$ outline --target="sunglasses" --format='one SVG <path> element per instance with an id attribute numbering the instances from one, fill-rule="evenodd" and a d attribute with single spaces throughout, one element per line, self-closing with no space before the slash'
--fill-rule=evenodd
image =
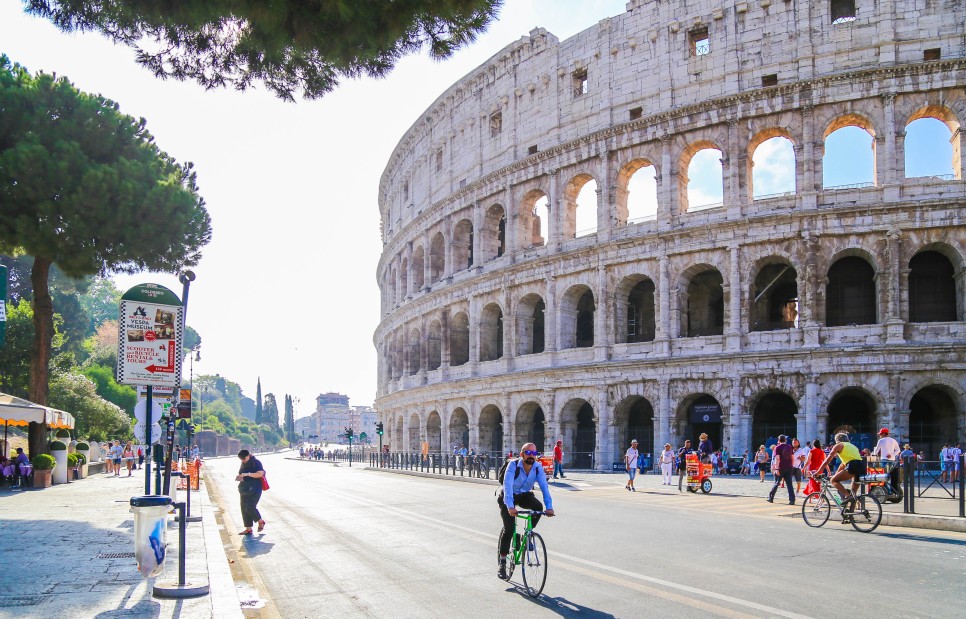
<path id="1" fill-rule="evenodd" d="M 524 449 L 523 454 L 529 456 L 534 456 L 538 455 L 539 452 L 535 450 L 525 450 Z"/>

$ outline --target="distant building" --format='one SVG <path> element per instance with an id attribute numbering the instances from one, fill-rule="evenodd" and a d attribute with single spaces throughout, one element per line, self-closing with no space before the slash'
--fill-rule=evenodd
<path id="1" fill-rule="evenodd" d="M 311 442 L 319 441 L 340 442 L 346 427 L 351 427 L 356 435 L 365 432 L 370 439 L 375 435 L 375 424 L 378 419 L 378 415 L 375 410 L 368 406 L 350 406 L 348 396 L 336 393 L 328 392 L 316 397 L 316 410 L 310 415 L 295 420 L 295 432 Z"/>

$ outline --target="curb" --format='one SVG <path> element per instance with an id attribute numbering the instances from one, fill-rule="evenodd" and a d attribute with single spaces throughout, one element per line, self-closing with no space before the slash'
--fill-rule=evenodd
<path id="1" fill-rule="evenodd" d="M 202 486 L 204 490 L 204 498 L 199 502 L 202 516 L 202 523 L 207 568 L 208 566 L 209 596 L 214 616 L 227 619 L 242 619 L 244 616 L 234 580 L 231 573 L 227 556 L 220 535 L 214 512 L 214 507 L 207 489 L 207 480 Z M 201 494 L 200 489 L 197 494 Z"/>

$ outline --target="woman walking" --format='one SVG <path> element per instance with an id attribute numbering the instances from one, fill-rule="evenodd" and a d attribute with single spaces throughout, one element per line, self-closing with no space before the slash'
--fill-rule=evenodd
<path id="1" fill-rule="evenodd" d="M 764 482 L 766 471 L 766 466 L 769 461 L 769 457 L 765 445 L 761 445 L 755 456 L 755 460 L 760 477 L 760 483 Z"/>
<path id="2" fill-rule="evenodd" d="M 122 457 L 124 461 L 129 477 L 132 476 L 132 472 L 134 464 L 134 452 L 132 443 L 128 442 L 125 446 L 122 453 Z"/>
<path id="3" fill-rule="evenodd" d="M 262 464 L 247 450 L 243 449 L 238 452 L 238 457 L 242 462 L 236 479 L 239 483 L 238 487 L 239 491 L 242 517 L 245 528 L 239 535 L 249 535 L 253 533 L 252 527 L 254 523 L 258 522 L 258 531 L 261 532 L 264 528 L 266 523 L 258 511 L 257 506 L 262 494 L 262 479 L 265 473 Z"/>
<path id="4" fill-rule="evenodd" d="M 663 450 L 660 455 L 660 462 L 662 474 L 662 485 L 672 485 L 673 466 L 675 462 L 675 456 L 670 443 L 666 443 Z"/>

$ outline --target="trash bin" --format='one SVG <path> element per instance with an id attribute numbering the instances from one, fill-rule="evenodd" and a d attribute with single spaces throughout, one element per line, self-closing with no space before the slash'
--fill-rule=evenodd
<path id="1" fill-rule="evenodd" d="M 139 570 L 144 577 L 155 576 L 162 571 L 166 553 L 166 518 L 173 500 L 168 496 L 143 496 L 130 498 L 131 511 L 134 515 L 135 557 Z"/>

